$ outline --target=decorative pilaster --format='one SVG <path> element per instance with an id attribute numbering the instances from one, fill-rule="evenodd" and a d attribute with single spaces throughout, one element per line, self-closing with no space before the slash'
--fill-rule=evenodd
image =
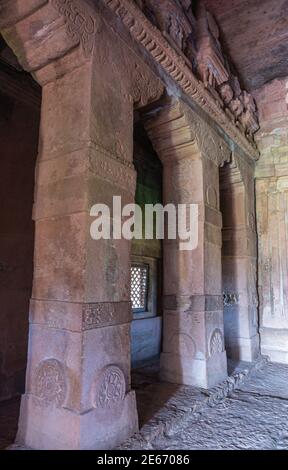
<path id="1" fill-rule="evenodd" d="M 223 223 L 222 236 L 223 240 L 222 253 L 222 265 L 224 308 L 224 319 L 225 341 L 228 357 L 238 360 L 251 361 L 255 360 L 259 354 L 258 311 L 257 278 L 257 246 L 254 179 L 254 166 L 242 155 L 234 153 L 232 162 L 220 170 L 220 183 L 221 209 L 223 217 Z"/>

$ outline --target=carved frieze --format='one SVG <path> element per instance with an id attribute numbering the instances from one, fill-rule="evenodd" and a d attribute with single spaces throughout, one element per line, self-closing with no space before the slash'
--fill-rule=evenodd
<path id="1" fill-rule="evenodd" d="M 240 121 L 235 125 L 236 118 L 229 108 L 226 109 L 217 90 L 211 86 L 211 89 L 205 88 L 204 83 L 200 82 L 198 78 L 191 69 L 191 64 L 186 65 L 188 59 L 179 53 L 179 48 L 173 47 L 170 42 L 152 22 L 153 12 L 151 8 L 147 19 L 139 7 L 143 6 L 145 2 L 134 2 L 126 0 L 102 0 L 119 17 L 135 39 L 139 42 L 174 80 L 182 89 L 190 97 L 218 123 L 228 135 L 234 141 L 251 157 L 255 159 L 259 158 L 259 153 L 248 132 L 246 132 Z M 213 37 L 219 41 L 216 25 L 208 15 L 210 25 L 209 30 Z M 236 108 L 238 113 L 242 104 L 233 103 L 232 109 Z M 222 81 L 226 75 L 222 70 L 221 78 L 218 79 L 218 83 Z M 233 93 L 233 97 L 238 99 L 235 94 L 232 86 Z M 226 79 L 230 79 L 230 70 Z"/>
<path id="2" fill-rule="evenodd" d="M 107 326 L 119 324 L 129 323 L 132 319 L 132 311 L 131 302 L 102 302 L 98 303 L 91 303 L 83 305 L 83 312 L 82 329 L 87 330 Z"/>
<path id="3" fill-rule="evenodd" d="M 199 2 L 197 18 L 198 31 L 197 44 L 198 48 L 197 61 L 197 65 L 200 76 L 203 82 L 206 87 L 210 86 L 214 88 L 219 85 L 227 81 L 229 77 L 229 73 L 225 66 L 225 60 L 222 51 L 220 41 L 220 34 L 219 29 L 212 15 L 208 12 L 206 10 L 203 2 Z"/>
<path id="4" fill-rule="evenodd" d="M 96 146 L 97 151 L 98 150 L 97 154 L 93 150 L 89 157 L 89 171 L 96 176 L 98 176 L 130 192 L 134 195 L 136 187 L 136 172 L 132 164 L 130 164 L 126 161 L 114 158 L 108 151 L 105 151 L 102 146 Z"/>
<path id="5" fill-rule="evenodd" d="M 196 48 L 196 21 L 192 11 L 191 2 L 186 0 L 180 0 L 179 2 L 172 0 L 162 0 L 160 3 L 159 0 L 136 0 L 137 4 L 150 21 L 156 26 L 171 45 L 175 49 L 184 57 L 187 57 L 189 65 L 193 67 L 197 55 Z"/>

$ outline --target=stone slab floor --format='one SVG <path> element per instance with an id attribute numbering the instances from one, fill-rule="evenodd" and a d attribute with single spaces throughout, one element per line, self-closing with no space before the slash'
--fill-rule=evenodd
<path id="1" fill-rule="evenodd" d="M 248 449 L 267 450 L 288 449 L 288 366 L 268 362 L 259 370 L 252 371 L 250 376 L 245 379 L 243 383 L 226 398 L 209 406 L 204 407 L 201 412 L 189 412 L 177 421 L 175 426 L 171 426 L 168 432 L 157 437 L 157 432 L 146 438 L 147 445 L 131 441 L 126 443 L 125 449 L 134 448 L 141 448 L 163 450 L 223 449 L 227 450 Z M 196 402 L 203 400 L 204 391 L 194 390 L 189 391 L 189 387 L 170 386 L 166 387 L 162 385 L 162 401 L 171 402 L 170 406 L 165 405 L 167 418 L 170 419 L 174 408 L 185 410 L 189 401 Z M 158 410 L 161 402 L 161 386 L 151 383 L 145 387 L 137 389 L 138 402 L 142 402 L 139 408 L 141 424 L 149 427 L 149 422 L 153 413 L 158 413 L 154 407 L 158 401 Z M 151 392 L 156 390 L 156 386 L 158 390 L 158 396 L 153 406 Z M 248 365 L 242 362 L 238 370 Z M 163 412 L 157 424 L 164 419 Z M 230 362 L 230 368 L 236 368 Z M 148 374 L 145 379 L 148 383 Z M 139 400 L 141 393 L 143 397 Z"/>
<path id="2" fill-rule="evenodd" d="M 226 449 L 288 449 L 288 366 L 267 363 L 260 370 L 256 370 L 249 376 L 227 397 L 205 407 L 200 411 L 187 412 L 194 403 L 200 403 L 207 399 L 207 392 L 198 389 L 157 382 L 158 372 L 156 367 L 147 367 L 136 371 L 133 375 L 134 386 L 136 390 L 141 429 L 150 429 L 145 438 L 130 440 L 122 447 L 128 450 L 137 448 L 161 450 Z M 19 399 L 15 399 L 0 404 L 0 449 L 4 449 L 14 441 L 17 427 L 17 421 L 19 410 Z M 169 432 L 163 433 L 158 433 L 160 424 L 173 418 L 180 413 L 180 418 L 169 428 Z M 243 362 L 238 370 L 244 367 Z M 181 412 L 185 413 L 181 419 Z"/>

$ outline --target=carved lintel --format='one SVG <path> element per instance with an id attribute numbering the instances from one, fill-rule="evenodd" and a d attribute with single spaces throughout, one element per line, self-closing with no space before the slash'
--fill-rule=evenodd
<path id="1" fill-rule="evenodd" d="M 162 67 L 182 89 L 185 93 L 197 103 L 208 115 L 220 125 L 230 138 L 236 142 L 244 151 L 248 155 L 252 158 L 259 159 L 259 153 L 255 145 L 246 138 L 246 137 L 230 118 L 228 114 L 219 105 L 219 104 L 211 94 L 192 72 L 191 67 L 188 67 L 185 60 L 169 43 L 161 33 L 145 16 L 135 3 L 127 0 L 103 0 L 104 3 L 119 17 L 135 39 L 148 51 L 155 61 L 161 65 Z"/>

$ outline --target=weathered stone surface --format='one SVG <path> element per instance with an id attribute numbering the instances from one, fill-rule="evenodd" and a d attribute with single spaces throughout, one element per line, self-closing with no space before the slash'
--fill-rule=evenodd
<path id="1" fill-rule="evenodd" d="M 287 449 L 288 444 L 287 440 L 288 432 L 286 420 L 288 401 L 286 382 L 288 373 L 287 366 L 282 366 L 278 364 L 271 364 L 261 361 L 255 364 L 241 363 L 235 369 L 235 363 L 229 364 L 234 373 L 222 384 L 207 394 L 203 391 L 189 387 L 169 386 L 162 384 L 155 384 L 155 374 L 147 369 L 143 376 L 139 373 L 136 379 L 138 399 L 141 404 L 140 413 L 140 421 L 143 425 L 140 432 L 122 446 L 123 449 L 175 450 L 218 449 L 226 450 Z M 155 397 L 155 403 L 151 405 L 151 396 Z"/>
<path id="2" fill-rule="evenodd" d="M 288 17 L 287 2 L 284 0 L 210 0 L 204 0 L 207 7 L 215 16 L 220 26 L 222 35 L 221 36 L 226 49 L 235 64 L 242 81 L 249 90 L 258 88 L 278 77 L 284 77 L 288 75 L 287 60 L 287 45 Z"/>

